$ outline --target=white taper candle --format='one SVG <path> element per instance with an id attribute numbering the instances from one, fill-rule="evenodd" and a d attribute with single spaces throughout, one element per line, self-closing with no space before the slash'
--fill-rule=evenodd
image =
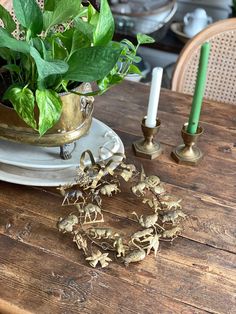
<path id="1" fill-rule="evenodd" d="M 161 85 L 162 80 L 163 68 L 159 67 L 155 67 L 152 72 L 152 79 L 150 91 L 148 107 L 147 112 L 147 117 L 145 123 L 146 126 L 152 128 L 156 126 L 157 111 L 158 109 L 159 100 Z"/>

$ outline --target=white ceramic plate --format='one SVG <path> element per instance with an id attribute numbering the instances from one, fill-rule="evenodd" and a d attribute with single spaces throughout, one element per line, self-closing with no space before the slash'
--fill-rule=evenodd
<path id="1" fill-rule="evenodd" d="M 12 165 L 8 165 L 6 164 L 0 163 L 0 180 L 8 182 L 13 183 L 31 186 L 45 186 L 51 187 L 68 184 L 69 183 L 73 183 L 75 179 L 76 167 L 68 167 L 64 169 L 50 170 L 38 170 L 28 169 Z M 115 168 L 123 157 L 115 156 L 111 158 L 117 162 L 112 164 L 113 168 Z M 123 144 L 119 138 L 119 146 L 116 153 L 124 153 L 124 148 Z"/>
<path id="2" fill-rule="evenodd" d="M 57 186 L 66 184 L 74 182 L 76 167 L 71 167 L 60 170 L 32 170 L 23 168 L 16 166 L 4 164 L 0 164 L 0 180 L 8 182 L 31 186 Z"/>
<path id="3" fill-rule="evenodd" d="M 68 160 L 62 160 L 59 155 L 59 147 L 43 147 L 23 144 L 0 140 L 0 163 L 16 166 L 29 169 L 40 170 L 58 170 L 78 166 L 78 165 L 82 152 L 86 150 L 91 150 L 95 158 L 96 162 L 108 159 L 112 154 L 117 152 L 121 145 L 121 141 L 117 134 L 109 127 L 97 119 L 93 118 L 90 130 L 88 134 L 76 141 L 75 148 L 72 154 L 72 158 Z M 84 164 L 89 163 L 89 159 L 86 159 Z"/>

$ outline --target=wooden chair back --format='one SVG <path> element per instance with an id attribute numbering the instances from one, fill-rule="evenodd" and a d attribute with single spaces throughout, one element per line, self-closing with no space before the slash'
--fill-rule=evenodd
<path id="1" fill-rule="evenodd" d="M 207 80 L 204 97 L 209 100 L 211 100 L 225 103 L 236 104 L 236 18 L 232 18 L 213 23 L 190 40 L 183 49 L 177 61 L 172 80 L 171 90 L 193 95 L 195 86 L 196 79 L 201 45 L 205 42 L 211 42 L 211 49 L 208 67 Z"/>

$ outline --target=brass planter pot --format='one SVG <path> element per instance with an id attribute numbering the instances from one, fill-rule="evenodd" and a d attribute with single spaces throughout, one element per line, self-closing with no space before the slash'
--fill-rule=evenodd
<path id="1" fill-rule="evenodd" d="M 59 121 L 44 135 L 41 138 L 38 133 L 27 125 L 17 114 L 14 109 L 8 107 L 0 103 L 0 138 L 6 140 L 41 146 L 61 146 L 67 143 L 70 143 L 78 139 L 87 133 L 91 125 L 93 108 L 93 97 L 89 96 L 80 96 L 73 93 L 65 93 L 60 95 L 63 103 L 61 116 Z M 88 83 L 83 83 L 75 90 L 81 93 L 86 93 L 91 92 L 91 85 Z"/>

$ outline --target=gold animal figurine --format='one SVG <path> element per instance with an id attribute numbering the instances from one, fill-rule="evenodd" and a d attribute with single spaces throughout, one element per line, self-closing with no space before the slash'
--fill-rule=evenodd
<path id="1" fill-rule="evenodd" d="M 137 196 L 140 197 L 140 196 L 144 196 L 146 194 L 146 190 L 149 190 L 149 186 L 147 185 L 145 181 L 140 181 L 139 183 L 131 188 L 132 193 Z"/>
<path id="2" fill-rule="evenodd" d="M 148 177 L 147 177 L 139 182 L 139 183 L 131 188 L 131 189 L 133 193 L 134 194 L 139 197 L 145 195 L 147 190 L 154 189 L 160 184 L 160 180 L 159 177 L 153 175 Z M 142 177 L 144 177 L 143 175 Z"/>
<path id="3" fill-rule="evenodd" d="M 145 250 L 141 249 L 137 250 L 134 250 L 128 253 L 123 259 L 125 266 L 129 266 L 130 263 L 133 263 L 141 261 L 146 257 L 146 253 Z"/>
<path id="4" fill-rule="evenodd" d="M 120 192 L 122 191 L 118 188 L 117 184 L 108 184 L 104 185 L 100 190 L 100 193 L 103 195 L 112 196 L 113 191 L 115 194 L 119 192 Z"/>
<path id="5" fill-rule="evenodd" d="M 157 223 L 158 219 L 158 214 L 157 212 L 153 214 L 145 216 L 141 215 L 139 218 L 137 214 L 135 211 L 131 214 L 134 214 L 136 216 L 139 223 L 142 227 L 147 228 L 158 226 L 159 227 L 162 229 L 164 229 Z"/>
<path id="6" fill-rule="evenodd" d="M 169 212 L 163 215 L 162 218 L 162 223 L 168 222 L 172 222 L 172 224 L 176 224 L 178 220 L 182 218 L 183 219 L 184 219 L 188 216 L 182 211 L 180 210 L 176 210 L 172 212 Z"/>
<path id="7" fill-rule="evenodd" d="M 164 185 L 165 184 L 160 183 L 160 184 L 152 188 L 152 192 L 157 195 L 159 196 L 160 195 L 166 192 Z"/>
<path id="8" fill-rule="evenodd" d="M 99 190 L 91 189 L 91 193 L 90 194 L 92 203 L 93 202 L 95 201 L 100 208 L 102 204 L 102 199 L 100 195 L 99 194 Z"/>
<path id="9" fill-rule="evenodd" d="M 171 195 L 164 195 L 164 196 L 160 198 L 161 205 L 164 207 L 164 210 L 170 210 L 174 209 L 174 210 L 178 209 L 182 209 L 182 206 L 180 204 L 182 200 L 183 199 L 173 199 L 173 196 Z"/>
<path id="10" fill-rule="evenodd" d="M 79 210 L 80 214 L 84 214 L 84 219 L 83 224 L 94 223 L 100 222 L 104 222 L 103 214 L 102 213 L 102 209 L 98 206 L 94 204 L 90 203 L 88 203 L 88 204 L 81 208 L 82 207 L 78 204 L 76 204 L 77 209 Z M 98 214 L 99 214 L 101 218 L 98 221 L 97 218 Z M 91 214 L 94 214 L 94 218 L 92 220 Z M 88 221 L 87 219 L 88 217 Z"/>
<path id="11" fill-rule="evenodd" d="M 163 183 L 160 182 L 160 178 L 158 176 L 152 175 L 145 179 L 146 184 L 150 187 L 149 188 L 152 192 L 154 194 L 158 196 L 165 193 L 166 191 Z"/>
<path id="12" fill-rule="evenodd" d="M 122 169 L 121 173 L 119 174 L 127 183 L 137 171 L 135 166 L 132 164 L 126 164 L 122 162 L 120 165 L 120 166 Z"/>
<path id="13" fill-rule="evenodd" d="M 73 227 L 79 222 L 78 217 L 72 214 L 64 218 L 59 217 L 58 226 L 59 231 L 64 233 L 68 232 L 72 232 L 73 231 Z"/>
<path id="14" fill-rule="evenodd" d="M 131 238 L 130 242 L 134 244 L 135 245 L 134 241 L 140 242 L 151 235 L 153 235 L 154 228 L 153 230 L 153 228 L 150 228 L 140 231 L 134 233 L 131 237 Z"/>
<path id="15" fill-rule="evenodd" d="M 114 246 L 117 252 L 117 257 L 125 256 L 125 248 L 123 243 L 123 239 L 120 237 L 119 237 L 116 239 L 115 240 L 113 244 L 113 248 Z"/>
<path id="16" fill-rule="evenodd" d="M 178 226 L 175 226 L 177 227 L 173 227 L 172 229 L 165 230 L 162 234 L 161 236 L 164 238 L 171 238 L 172 240 L 178 236 L 180 233 L 181 235 L 182 229 L 182 228 Z"/>
<path id="17" fill-rule="evenodd" d="M 59 189 L 61 194 L 64 198 L 62 203 L 62 207 L 67 201 L 67 205 L 76 204 L 80 198 L 81 199 L 82 199 L 84 204 L 85 200 L 82 191 L 78 189 L 74 190 L 66 191 L 66 188 L 70 187 L 70 185 L 66 186 L 61 186 L 56 189 Z"/>
<path id="18" fill-rule="evenodd" d="M 86 258 L 87 261 L 89 261 L 89 264 L 93 267 L 95 268 L 97 266 L 98 262 L 100 263 L 102 268 L 103 268 L 109 265 L 109 262 L 113 260 L 108 257 L 108 254 L 110 253 L 102 253 L 102 252 L 98 250 L 94 253 L 92 253 L 92 256 Z"/>
<path id="19" fill-rule="evenodd" d="M 151 198 L 153 199 L 144 198 L 142 202 L 145 204 L 149 204 L 147 205 L 151 208 L 154 209 L 155 213 L 161 210 L 162 210 L 160 202 L 154 197 Z"/>
<path id="20" fill-rule="evenodd" d="M 154 188 L 160 184 L 160 178 L 158 176 L 152 175 L 147 177 L 146 176 L 145 182 L 147 183 L 145 184 L 149 186 L 149 188 Z"/>
<path id="21" fill-rule="evenodd" d="M 121 173 L 119 175 L 127 182 L 132 178 L 133 174 L 133 172 L 127 169 L 123 169 Z"/>
<path id="22" fill-rule="evenodd" d="M 124 169 L 126 169 L 130 171 L 135 173 L 136 171 L 137 173 L 137 170 L 135 166 L 136 165 L 130 164 L 126 164 L 123 162 L 121 162 L 120 167 Z"/>
<path id="23" fill-rule="evenodd" d="M 159 238 L 162 236 L 158 234 L 154 234 L 156 235 L 152 235 L 142 240 L 141 242 L 148 242 L 150 243 L 146 246 L 142 248 L 145 249 L 147 249 L 147 255 L 149 255 L 151 251 L 152 248 L 154 251 L 155 258 L 156 256 L 158 251 L 159 245 Z"/>
<path id="24" fill-rule="evenodd" d="M 111 238 L 113 237 L 113 233 L 111 228 L 89 228 L 88 231 L 88 233 L 91 237 L 99 239 L 106 239 Z"/>
<path id="25" fill-rule="evenodd" d="M 88 249 L 87 244 L 87 240 L 77 231 L 74 232 L 73 242 L 75 242 L 76 243 L 79 250 L 81 250 L 81 248 L 84 252 L 86 256 L 87 254 Z"/>

